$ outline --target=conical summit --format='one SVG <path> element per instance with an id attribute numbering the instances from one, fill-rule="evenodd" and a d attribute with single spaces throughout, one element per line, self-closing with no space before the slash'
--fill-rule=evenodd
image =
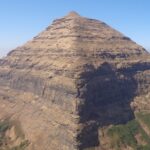
<path id="1" fill-rule="evenodd" d="M 150 128 L 143 118 L 150 117 L 150 54 L 141 46 L 132 41 L 132 40 L 109 26 L 105 23 L 94 19 L 85 18 L 75 12 L 71 12 L 62 18 L 56 20 L 42 32 L 22 46 L 13 50 L 4 58 L 0 60 L 0 149 L 5 150 L 7 149 L 12 150 L 16 148 L 18 150 L 115 150 L 120 148 L 121 150 L 134 149 L 140 147 L 149 146 L 150 132 Z M 142 139 L 143 132 L 148 139 Z M 134 125 L 134 133 L 132 130 Z"/>

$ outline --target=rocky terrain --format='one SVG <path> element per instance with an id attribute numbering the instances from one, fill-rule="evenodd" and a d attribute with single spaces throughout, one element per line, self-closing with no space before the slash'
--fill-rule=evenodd
<path id="1" fill-rule="evenodd" d="M 134 42 L 129 38 L 112 28 L 103 22 L 93 19 L 82 17 L 74 12 L 72 12 L 63 18 L 54 20 L 53 23 L 42 32 L 24 45 L 13 50 L 4 58 L 0 60 L 0 149 L 3 150 L 150 150 L 150 54 L 142 47 Z"/>

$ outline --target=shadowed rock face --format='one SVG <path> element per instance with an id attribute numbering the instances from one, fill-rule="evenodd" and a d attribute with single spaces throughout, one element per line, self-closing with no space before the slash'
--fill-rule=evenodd
<path id="1" fill-rule="evenodd" d="M 134 111 L 141 108 L 135 98 L 140 97 L 143 102 L 150 89 L 150 55 L 144 48 L 138 45 L 129 38 L 123 35 L 106 24 L 100 21 L 83 17 L 75 12 L 71 12 L 66 16 L 60 19 L 54 20 L 53 23 L 42 32 L 24 45 L 13 50 L 4 59 L 0 60 L 0 101 L 2 105 L 0 107 L 0 119 L 2 120 L 7 117 L 11 120 L 19 121 L 22 129 L 25 135 L 25 139 L 29 140 L 28 150 L 55 150 L 100 149 L 102 145 L 99 134 L 99 130 L 110 125 L 114 125 L 127 122 L 135 118 Z"/>
<path id="2" fill-rule="evenodd" d="M 106 126 L 113 125 L 124 124 L 131 120 L 135 119 L 134 113 L 134 109 L 130 105 L 136 96 L 142 93 L 142 90 L 140 89 L 140 93 L 136 92 L 138 91 L 139 82 L 134 76 L 138 72 L 150 69 L 150 66 L 145 64 L 138 64 L 138 66 L 134 65 L 130 68 L 118 69 L 110 64 L 105 62 L 96 70 L 89 72 L 84 72 L 82 75 L 82 79 L 83 79 L 79 97 L 85 102 L 79 106 L 80 123 L 84 124 L 84 128 L 81 131 L 78 136 L 78 140 L 81 141 L 80 149 L 83 149 L 91 147 L 100 146 L 99 134 L 98 133 L 99 129 Z"/>

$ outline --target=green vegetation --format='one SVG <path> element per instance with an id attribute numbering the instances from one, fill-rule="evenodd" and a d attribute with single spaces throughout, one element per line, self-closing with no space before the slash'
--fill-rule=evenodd
<path id="1" fill-rule="evenodd" d="M 139 131 L 141 135 L 141 139 L 144 141 L 150 146 L 150 138 L 143 129 L 143 127 L 142 129 L 140 126 Z M 150 150 L 150 149 L 149 148 L 149 150 Z"/>
<path id="2" fill-rule="evenodd" d="M 2 144 L 5 143 L 6 139 L 5 137 L 5 133 L 10 127 L 11 126 L 9 122 L 7 121 L 9 120 L 5 120 L 1 122 L 0 123 L 0 146 L 4 145 Z"/>
<path id="3" fill-rule="evenodd" d="M 150 150 L 150 146 L 148 145 L 143 145 L 145 146 L 139 145 L 141 146 L 138 146 L 136 150 Z"/>
<path id="4" fill-rule="evenodd" d="M 137 117 L 146 125 L 147 125 L 147 126 L 150 130 L 150 113 L 137 113 Z"/>
<path id="5" fill-rule="evenodd" d="M 128 124 L 120 125 L 115 125 L 111 127 L 108 131 L 108 136 L 111 137 L 111 148 L 114 148 L 116 150 L 120 150 L 123 145 L 125 147 L 128 146 L 132 147 L 135 150 L 150 150 L 150 137 L 147 135 L 138 122 L 139 121 L 133 120 L 127 123 Z M 140 134 L 141 140 L 145 142 L 146 143 L 148 143 L 144 145 L 140 145 L 137 140 L 136 138 L 136 134 L 137 135 Z"/>
<path id="6" fill-rule="evenodd" d="M 137 146 L 137 142 L 134 136 L 138 133 L 139 125 L 137 122 L 138 121 L 132 120 L 134 121 L 130 121 L 128 124 L 124 125 L 118 125 L 111 127 L 108 131 L 108 135 L 111 137 L 112 141 L 112 147 L 118 149 L 123 145 L 128 145 L 134 148 Z"/>
<path id="7" fill-rule="evenodd" d="M 24 139 L 26 138 L 25 137 L 20 125 L 19 122 L 15 121 L 3 120 L 5 121 L 0 121 L 0 150 L 25 150 L 25 148 L 29 145 L 29 141 Z M 16 127 L 15 128 L 15 132 L 17 140 L 18 138 L 22 140 L 22 141 L 19 145 L 12 147 L 11 142 L 13 142 L 9 140 L 11 139 L 6 136 L 6 131 L 10 129 L 11 129 L 12 126 Z M 13 148 L 10 148 L 11 147 Z"/>
<path id="8" fill-rule="evenodd" d="M 9 128 L 10 128 L 10 124 L 7 120 L 3 120 L 5 121 L 0 122 L 0 134 L 4 132 Z"/>
<path id="9" fill-rule="evenodd" d="M 25 148 L 29 145 L 29 141 L 27 140 L 26 140 L 22 142 L 21 143 L 19 146 L 14 146 L 16 147 L 11 148 L 11 150 L 25 150 Z"/>

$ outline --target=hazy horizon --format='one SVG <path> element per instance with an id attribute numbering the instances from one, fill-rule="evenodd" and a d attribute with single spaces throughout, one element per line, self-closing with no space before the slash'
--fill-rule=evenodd
<path id="1" fill-rule="evenodd" d="M 141 1 L 133 0 L 132 1 L 128 0 L 124 1 L 116 0 L 104 0 L 100 1 L 96 0 L 91 2 L 84 0 L 81 1 L 77 0 L 74 2 L 62 0 L 61 2 L 57 0 L 39 0 L 38 2 L 34 0 L 30 1 L 28 0 L 24 1 L 14 0 L 12 1 L 6 0 L 1 2 L 0 9 L 0 18 L 2 22 L 0 25 L 0 57 L 4 56 L 11 50 L 17 47 L 22 45 L 42 31 L 49 25 L 50 25 L 53 20 L 61 17 L 73 10 L 77 12 L 81 15 L 90 18 L 97 19 L 103 21 L 114 28 L 130 38 L 137 43 L 142 46 L 146 49 L 150 51 L 150 9 L 149 11 L 150 1 L 146 0 Z"/>

